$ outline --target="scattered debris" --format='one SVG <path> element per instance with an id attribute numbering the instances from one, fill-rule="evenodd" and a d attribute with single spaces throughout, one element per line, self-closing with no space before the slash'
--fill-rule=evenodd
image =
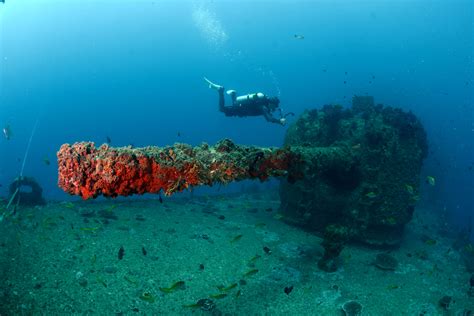
<path id="1" fill-rule="evenodd" d="M 87 286 L 88 282 L 86 278 L 82 272 L 80 271 L 78 271 L 75 276 L 77 281 L 80 286 L 85 287 Z"/>
<path id="2" fill-rule="evenodd" d="M 108 209 L 104 210 L 99 210 L 98 212 L 98 216 L 104 219 L 117 220 L 118 220 L 118 216 L 111 210 L 113 209 Z"/>
<path id="3" fill-rule="evenodd" d="M 362 310 L 363 308 L 361 304 L 356 301 L 352 300 L 345 302 L 341 307 L 341 308 L 344 312 L 346 316 L 356 316 L 361 315 Z"/>
<path id="4" fill-rule="evenodd" d="M 42 195 L 43 190 L 36 180 L 31 177 L 26 177 L 18 177 L 10 184 L 9 189 L 9 204 L 18 204 L 24 206 L 41 206 L 46 204 L 46 202 Z"/>
<path id="5" fill-rule="evenodd" d="M 144 215 L 137 214 L 135 218 L 135 220 L 140 221 L 145 221 L 146 219 L 142 216 Z"/>
<path id="6" fill-rule="evenodd" d="M 123 246 L 121 246 L 118 252 L 118 259 L 121 260 L 122 260 L 125 253 Z"/>
<path id="7" fill-rule="evenodd" d="M 117 272 L 118 271 L 117 267 L 113 266 L 107 266 L 105 267 L 104 268 L 104 272 L 111 274 L 113 274 Z"/>
<path id="8" fill-rule="evenodd" d="M 379 253 L 381 254 L 377 254 L 374 264 L 377 268 L 384 270 L 394 270 L 398 267 L 398 263 L 397 259 L 390 255 L 385 253 Z"/>
<path id="9" fill-rule="evenodd" d="M 448 295 L 444 296 L 438 302 L 441 307 L 446 311 L 450 310 L 451 306 L 454 302 L 452 296 L 446 296 Z"/>
<path id="10" fill-rule="evenodd" d="M 288 295 L 291 293 L 294 287 L 292 286 L 288 286 L 290 287 L 285 287 L 284 289 L 284 293 Z"/>

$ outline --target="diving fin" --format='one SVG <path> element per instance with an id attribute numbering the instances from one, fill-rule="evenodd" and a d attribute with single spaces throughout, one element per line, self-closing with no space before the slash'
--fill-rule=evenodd
<path id="1" fill-rule="evenodd" d="M 223 90 L 224 88 L 225 87 L 216 84 L 212 82 L 208 79 L 205 76 L 204 79 L 209 85 L 209 89 L 210 88 L 218 90 Z"/>

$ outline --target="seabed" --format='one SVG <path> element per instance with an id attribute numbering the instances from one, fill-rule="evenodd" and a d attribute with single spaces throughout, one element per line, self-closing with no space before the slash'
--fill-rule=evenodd
<path id="1" fill-rule="evenodd" d="M 400 247 L 388 251 L 350 244 L 342 252 L 342 266 L 335 274 L 318 270 L 317 263 L 323 252 L 320 237 L 288 224 L 279 212 L 278 192 L 267 191 L 257 194 L 247 194 L 165 199 L 162 204 L 157 200 L 116 200 L 65 202 L 51 202 L 45 207 L 21 208 L 19 218 L 1 223 L 0 248 L 0 315 L 57 315 L 61 314 L 104 315 L 343 315 L 342 304 L 353 299 L 363 305 L 362 315 L 463 315 L 463 310 L 474 309 L 474 299 L 467 295 L 469 276 L 457 251 L 451 250 L 452 240 L 436 234 L 439 219 L 426 209 L 417 209 L 413 220 L 407 227 L 404 241 Z M 373 264 L 376 254 L 387 251 L 400 262 L 395 271 L 379 269 Z M 446 311 L 438 302 L 446 294 L 455 300 Z M 207 297 L 214 303 L 208 311 L 196 302 Z M 437 242 L 426 242 L 426 235 L 430 236 Z"/>

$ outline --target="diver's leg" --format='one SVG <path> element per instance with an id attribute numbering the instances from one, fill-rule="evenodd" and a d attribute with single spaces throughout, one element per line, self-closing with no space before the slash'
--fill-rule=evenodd
<path id="1" fill-rule="evenodd" d="M 209 85 L 209 88 L 217 90 L 219 95 L 219 111 L 224 112 L 225 110 L 225 102 L 224 91 L 224 87 L 216 84 L 212 82 L 208 79 L 205 76 L 204 79 Z"/>
<path id="2" fill-rule="evenodd" d="M 232 105 L 236 105 L 236 91 L 234 90 L 228 90 L 226 93 L 231 96 Z"/>
<path id="3" fill-rule="evenodd" d="M 224 112 L 225 110 L 225 102 L 224 89 L 222 86 L 222 89 L 218 89 L 219 99 L 219 111 Z"/>

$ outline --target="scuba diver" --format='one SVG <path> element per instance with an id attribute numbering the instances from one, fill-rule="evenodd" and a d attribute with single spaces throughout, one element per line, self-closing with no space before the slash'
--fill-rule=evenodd
<path id="1" fill-rule="evenodd" d="M 283 115 L 280 107 L 279 106 L 280 100 L 276 97 L 268 97 L 262 93 L 254 93 L 241 96 L 237 96 L 236 90 L 227 90 L 226 93 L 231 96 L 232 101 L 232 105 L 229 106 L 225 106 L 224 87 L 216 84 L 204 77 L 204 80 L 209 84 L 209 88 L 217 90 L 219 94 L 219 111 L 223 112 L 227 116 L 236 116 L 240 117 L 251 116 L 258 116 L 263 115 L 265 119 L 269 122 L 285 125 L 287 116 L 295 114 L 291 112 Z M 273 113 L 278 109 L 280 118 L 273 117 Z"/>

